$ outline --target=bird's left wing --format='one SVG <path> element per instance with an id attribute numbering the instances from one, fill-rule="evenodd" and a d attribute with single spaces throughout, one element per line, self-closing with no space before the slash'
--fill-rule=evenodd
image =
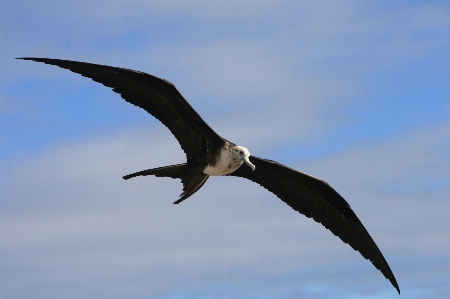
<path id="1" fill-rule="evenodd" d="M 215 133 L 182 96 L 173 84 L 166 80 L 151 75 L 146 73 L 127 69 L 83 62 L 45 58 L 17 58 L 19 59 L 36 61 L 60 67 L 82 75 L 113 89 L 116 92 L 120 94 L 123 99 L 132 104 L 142 108 L 162 122 L 172 133 L 178 141 L 186 154 L 188 160 L 192 159 L 199 153 L 208 157 L 212 156 L 221 149 L 225 142 L 217 133 Z"/>
<path id="2" fill-rule="evenodd" d="M 381 271 L 397 290 L 400 293 L 399 287 L 393 274 L 389 266 L 375 243 L 363 225 L 344 198 L 337 193 L 333 188 L 324 181 L 304 173 L 298 171 L 273 161 L 250 156 L 250 160 L 256 167 L 254 171 L 247 167 L 241 167 L 229 175 L 246 178 L 257 183 L 268 190 L 273 193 L 295 210 L 299 212 L 321 224 L 344 242 L 348 244 L 355 250 L 359 251 L 363 257 L 371 261 L 374 266 Z"/>

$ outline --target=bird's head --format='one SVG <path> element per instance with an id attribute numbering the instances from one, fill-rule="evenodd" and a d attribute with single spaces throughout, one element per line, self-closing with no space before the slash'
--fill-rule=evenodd
<path id="1" fill-rule="evenodd" d="M 250 153 L 247 148 L 246 148 L 242 146 L 236 146 L 234 149 L 237 153 L 242 159 L 252 170 L 253 172 L 255 169 L 255 165 L 251 163 L 249 159 L 250 155 Z"/>

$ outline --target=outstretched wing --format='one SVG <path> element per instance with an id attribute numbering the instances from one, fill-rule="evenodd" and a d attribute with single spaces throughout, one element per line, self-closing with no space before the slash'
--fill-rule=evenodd
<path id="1" fill-rule="evenodd" d="M 251 156 L 250 160 L 256 167 L 254 171 L 247 167 L 241 167 L 229 175 L 246 178 L 257 183 L 268 190 L 273 193 L 295 210 L 299 212 L 321 224 L 344 242 L 348 244 L 355 250 L 360 252 L 363 257 L 371 261 L 374 266 L 381 271 L 397 290 L 400 293 L 399 287 L 393 274 L 390 268 L 379 249 L 363 225 L 344 198 L 337 193 L 333 188 L 324 181 L 293 169 L 273 161 Z"/>
<path id="2" fill-rule="evenodd" d="M 128 102 L 145 110 L 163 123 L 172 133 L 178 141 L 186 154 L 188 160 L 193 159 L 199 153 L 209 158 L 217 152 L 223 147 L 225 141 L 207 125 L 194 109 L 189 104 L 183 97 L 172 83 L 170 82 L 142 72 L 121 68 L 95 64 L 65 60 L 42 58 L 18 58 L 25 60 L 30 60 L 58 66 L 60 67 L 82 75 L 111 88 L 118 93 Z"/>

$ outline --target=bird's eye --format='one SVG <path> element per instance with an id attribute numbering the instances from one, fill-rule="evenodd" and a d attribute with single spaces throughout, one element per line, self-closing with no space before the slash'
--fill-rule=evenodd
<path id="1" fill-rule="evenodd" d="M 244 153 L 241 149 L 240 154 L 242 155 Z"/>

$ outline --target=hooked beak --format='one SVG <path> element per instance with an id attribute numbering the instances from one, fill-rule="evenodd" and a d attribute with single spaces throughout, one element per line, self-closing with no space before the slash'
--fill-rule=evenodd
<path id="1" fill-rule="evenodd" d="M 255 169 L 255 165 L 251 163 L 248 157 L 243 157 L 244 162 L 252 169 L 253 172 Z"/>

